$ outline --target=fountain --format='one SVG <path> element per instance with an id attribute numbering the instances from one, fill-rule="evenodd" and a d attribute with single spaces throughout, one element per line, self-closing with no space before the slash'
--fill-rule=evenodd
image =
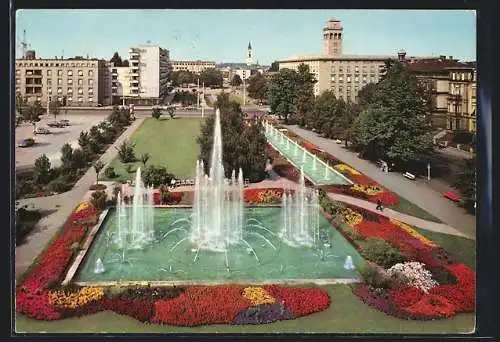
<path id="1" fill-rule="evenodd" d="M 222 158 L 222 139 L 219 109 L 216 114 L 210 169 L 210 175 L 205 174 L 203 161 L 197 161 L 196 168 L 195 190 L 193 210 L 193 223 L 189 240 L 195 245 L 198 250 L 207 250 L 226 253 L 230 246 L 244 243 L 243 236 L 243 196 L 244 182 L 243 173 L 240 167 L 237 177 L 234 169 L 230 181 L 225 179 Z"/>
<path id="2" fill-rule="evenodd" d="M 123 199 L 120 193 L 117 196 L 117 203 L 116 203 L 118 218 L 117 235 L 114 241 L 122 251 L 122 256 L 124 256 L 126 250 L 133 249 L 143 249 L 150 245 L 154 240 L 154 203 L 153 194 L 154 192 L 152 187 L 145 188 L 142 180 L 140 166 L 136 172 L 135 183 L 133 193 L 132 209 L 124 204 Z"/>
<path id="3" fill-rule="evenodd" d="M 344 269 L 349 270 L 354 270 L 355 268 L 352 257 L 349 255 L 348 255 L 345 260 L 344 265 Z"/>
<path id="4" fill-rule="evenodd" d="M 283 197 L 283 209 L 282 213 L 283 227 L 280 235 L 284 242 L 295 247 L 306 246 L 311 247 L 317 244 L 319 240 L 319 204 L 317 191 L 306 188 L 304 174 L 302 168 L 301 170 L 299 185 L 294 194 L 284 192 Z"/>
<path id="5" fill-rule="evenodd" d="M 105 272 L 104 264 L 103 263 L 101 259 L 102 258 L 98 258 L 95 264 L 94 273 L 95 274 L 101 274 Z"/>

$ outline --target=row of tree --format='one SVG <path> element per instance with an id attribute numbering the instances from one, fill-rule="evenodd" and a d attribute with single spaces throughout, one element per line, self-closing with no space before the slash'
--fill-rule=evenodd
<path id="1" fill-rule="evenodd" d="M 205 87 L 221 88 L 223 84 L 223 79 L 222 72 L 214 68 L 208 68 L 199 73 L 192 73 L 194 72 L 179 70 L 181 71 L 174 71 L 169 74 L 169 79 L 174 87 L 180 87 L 185 86 L 191 84 L 197 84 L 199 78 L 200 86 L 204 83 Z"/>

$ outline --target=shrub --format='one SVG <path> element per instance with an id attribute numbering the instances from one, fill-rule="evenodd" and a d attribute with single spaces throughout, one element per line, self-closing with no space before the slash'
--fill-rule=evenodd
<path id="1" fill-rule="evenodd" d="M 117 176 L 113 167 L 107 167 L 104 172 L 105 173 L 105 177 L 108 178 L 115 178 Z"/>
<path id="2" fill-rule="evenodd" d="M 63 180 L 59 179 L 56 179 L 52 181 L 48 185 L 50 189 L 51 190 L 55 192 L 60 193 L 70 190 L 72 188 L 72 184 L 65 183 Z"/>
<path id="3" fill-rule="evenodd" d="M 174 174 L 169 173 L 165 167 L 161 166 L 149 165 L 142 173 L 142 177 L 144 184 L 148 186 L 153 185 L 154 187 L 158 187 L 162 185 L 170 184 L 171 180 L 174 178 Z"/>
<path id="4" fill-rule="evenodd" d="M 135 162 L 136 158 L 134 150 L 135 144 L 129 141 L 125 141 L 119 146 L 118 150 L 118 154 L 119 160 L 123 163 Z"/>
<path id="5" fill-rule="evenodd" d="M 128 164 L 126 165 L 125 166 L 125 171 L 129 174 L 133 172 L 132 167 L 132 165 Z"/>
<path id="6" fill-rule="evenodd" d="M 388 268 L 396 264 L 404 261 L 404 258 L 399 251 L 389 243 L 383 240 L 379 239 L 374 239 L 368 238 L 361 248 L 361 251 L 364 257 L 373 262 L 385 268 Z"/>
<path id="7" fill-rule="evenodd" d="M 428 267 L 428 268 L 432 275 L 432 278 L 438 282 L 440 284 L 455 284 L 457 283 L 457 279 L 455 275 L 444 267 Z"/>
<path id="8" fill-rule="evenodd" d="M 89 190 L 104 190 L 108 187 L 106 185 L 102 184 L 94 184 L 89 187 Z"/>
<path id="9" fill-rule="evenodd" d="M 372 265 L 367 265 L 358 271 L 361 278 L 364 283 L 371 286 L 375 288 L 387 288 L 390 281 L 388 277 L 384 274 L 376 267 Z"/>
<path id="10" fill-rule="evenodd" d="M 102 210 L 106 206 L 107 198 L 108 197 L 105 191 L 99 190 L 94 192 L 93 192 L 91 196 L 92 196 L 90 201 L 93 207 L 97 209 Z"/>
<path id="11" fill-rule="evenodd" d="M 399 263 L 394 265 L 387 271 L 389 276 L 392 278 L 395 277 L 400 277 L 402 283 L 405 283 L 405 285 L 416 287 L 420 289 L 426 293 L 432 288 L 439 285 L 436 281 L 432 279 L 432 275 L 429 271 L 424 268 L 424 264 L 417 262 L 407 262 L 405 263 Z"/>

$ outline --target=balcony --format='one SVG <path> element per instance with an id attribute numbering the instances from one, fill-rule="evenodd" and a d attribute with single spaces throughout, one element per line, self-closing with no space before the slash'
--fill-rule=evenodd
<path id="1" fill-rule="evenodd" d="M 448 94 L 447 99 L 448 97 L 448 100 L 452 101 L 456 101 L 461 99 L 461 94 Z"/>

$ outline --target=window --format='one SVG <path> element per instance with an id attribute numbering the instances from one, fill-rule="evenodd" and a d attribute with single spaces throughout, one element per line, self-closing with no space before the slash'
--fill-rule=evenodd
<path id="1" fill-rule="evenodd" d="M 49 94 L 53 93 L 52 92 L 52 88 L 49 88 L 48 91 Z"/>
<path id="2" fill-rule="evenodd" d="M 78 97 L 78 102 L 83 102 L 83 97 Z"/>
<path id="3" fill-rule="evenodd" d="M 359 82 L 359 77 L 357 76 L 355 76 L 355 82 Z"/>
<path id="4" fill-rule="evenodd" d="M 62 84 L 62 79 L 59 78 L 57 82 L 59 86 L 60 85 Z"/>
<path id="5" fill-rule="evenodd" d="M 73 83 L 73 79 L 69 79 L 67 80 L 68 84 L 68 85 L 72 85 Z"/>
<path id="6" fill-rule="evenodd" d="M 83 70 L 78 70 L 78 76 L 83 76 Z"/>
<path id="7" fill-rule="evenodd" d="M 349 86 L 347 86 L 347 92 L 350 92 L 351 91 L 351 87 Z"/>
<path id="8" fill-rule="evenodd" d="M 78 85 L 83 85 L 83 79 L 78 79 Z"/>
<path id="9" fill-rule="evenodd" d="M 20 84 L 20 79 L 16 78 L 16 84 Z"/>
<path id="10" fill-rule="evenodd" d="M 93 94 L 93 88 L 88 88 L 88 94 L 91 95 Z"/>
<path id="11" fill-rule="evenodd" d="M 60 94 L 62 93 L 62 88 L 58 87 L 60 88 L 57 88 L 57 93 Z"/>
<path id="12" fill-rule="evenodd" d="M 26 75 L 31 76 L 33 75 L 33 72 L 31 71 L 26 71 Z"/>
<path id="13" fill-rule="evenodd" d="M 93 97 L 88 97 L 88 102 L 93 102 Z"/>
<path id="14" fill-rule="evenodd" d="M 355 72 L 358 73 L 359 71 L 359 67 L 357 66 L 355 66 Z"/>
<path id="15" fill-rule="evenodd" d="M 47 70 L 47 76 L 52 76 L 52 70 Z"/>
<path id="16" fill-rule="evenodd" d="M 343 82 L 343 76 L 339 76 L 339 82 Z"/>
<path id="17" fill-rule="evenodd" d="M 343 87 L 339 87 L 339 92 L 343 92 Z"/>
<path id="18" fill-rule="evenodd" d="M 89 79 L 88 81 L 88 85 L 93 85 L 93 79 Z"/>
<path id="19" fill-rule="evenodd" d="M 68 88 L 67 91 L 68 94 L 72 94 L 73 93 L 73 89 L 72 88 Z"/>
<path id="20" fill-rule="evenodd" d="M 89 70 L 88 72 L 88 76 L 91 77 L 93 77 L 93 70 Z"/>
<path id="21" fill-rule="evenodd" d="M 82 88 L 78 88 L 78 94 L 83 94 L 83 89 Z"/>
<path id="22" fill-rule="evenodd" d="M 461 76 L 461 80 L 464 81 L 465 79 L 465 73 L 462 73 Z"/>
<path id="23" fill-rule="evenodd" d="M 363 76 L 363 81 L 366 82 L 367 78 L 366 76 Z"/>
<path id="24" fill-rule="evenodd" d="M 351 81 L 351 77 L 349 76 L 347 76 L 347 82 L 350 83 Z"/>
<path id="25" fill-rule="evenodd" d="M 63 97 L 59 97 L 56 99 L 60 102 L 64 101 L 63 100 Z"/>
<path id="26" fill-rule="evenodd" d="M 335 82 L 335 75 L 332 75 L 331 77 L 331 81 L 334 82 Z"/>
<path id="27" fill-rule="evenodd" d="M 57 74 L 58 76 L 62 76 L 62 70 L 58 70 Z"/>
<path id="28" fill-rule="evenodd" d="M 67 73 L 68 76 L 73 76 L 73 71 L 72 70 L 68 70 Z"/>
<path id="29" fill-rule="evenodd" d="M 73 98 L 72 100 L 72 97 L 68 97 L 67 100 L 67 101 L 72 102 Z"/>
<path id="30" fill-rule="evenodd" d="M 20 75 L 20 70 L 18 69 L 16 69 L 16 75 Z"/>

